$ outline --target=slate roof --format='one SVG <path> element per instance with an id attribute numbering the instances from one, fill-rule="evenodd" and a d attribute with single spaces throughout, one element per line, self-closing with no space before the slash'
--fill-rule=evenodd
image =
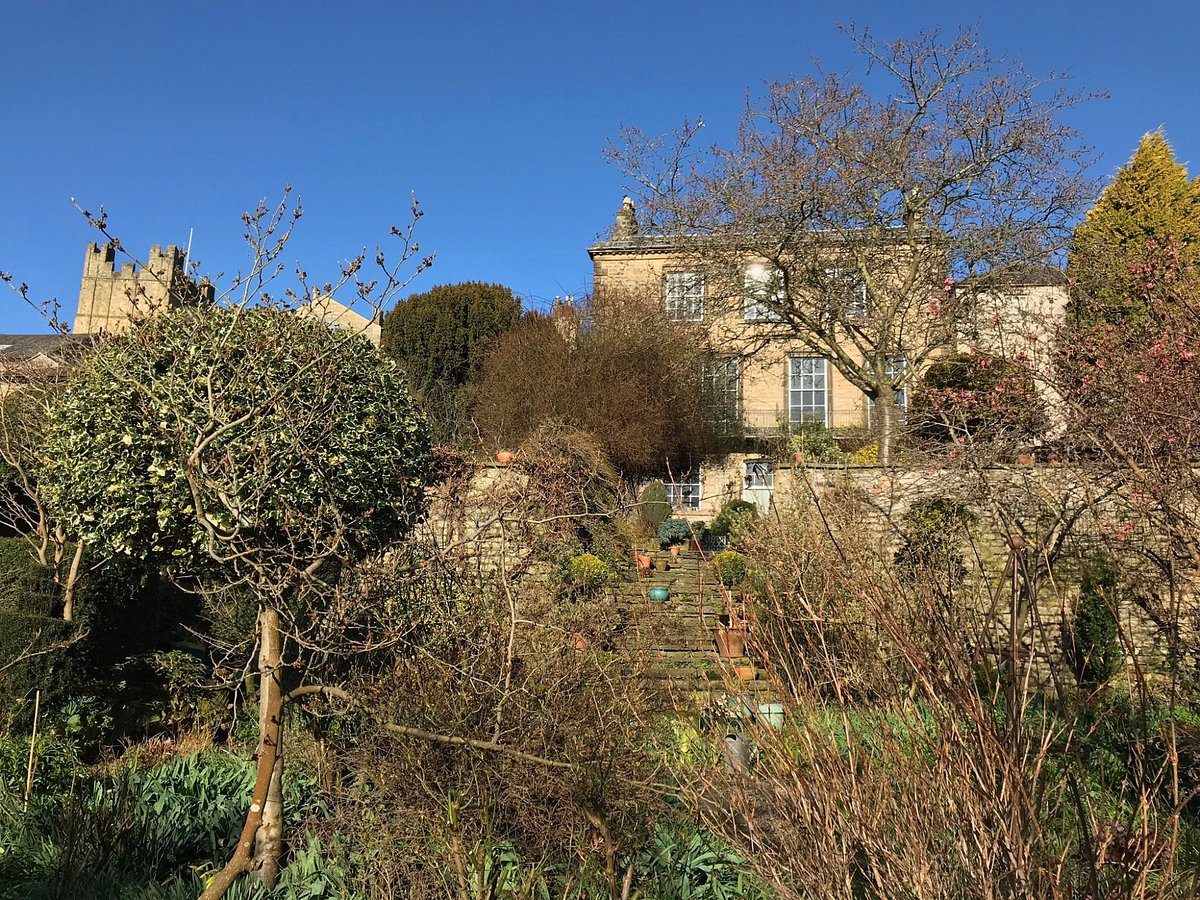
<path id="1" fill-rule="evenodd" d="M 40 355 L 53 357 L 70 348 L 82 346 L 91 341 L 90 337 L 73 335 L 53 334 L 0 334 L 0 361 L 16 361 L 32 359 Z"/>

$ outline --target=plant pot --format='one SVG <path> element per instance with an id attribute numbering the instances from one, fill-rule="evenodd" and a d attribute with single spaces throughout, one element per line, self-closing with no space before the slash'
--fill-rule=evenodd
<path id="1" fill-rule="evenodd" d="M 665 572 L 669 570 L 669 564 L 667 560 L 659 558 L 661 559 L 655 559 L 653 565 L 656 571 Z"/>
<path id="2" fill-rule="evenodd" d="M 746 682 L 753 681 L 756 677 L 756 671 L 755 666 L 751 663 L 736 663 L 733 667 L 736 675 L 739 681 Z"/>
<path id="3" fill-rule="evenodd" d="M 647 573 L 651 570 L 652 564 L 652 557 L 648 554 L 635 553 L 635 562 L 638 573 Z"/>
<path id="4" fill-rule="evenodd" d="M 515 458 L 515 453 L 507 450 L 500 450 L 496 452 L 495 457 L 498 463 L 506 465 L 511 463 Z"/>
<path id="5" fill-rule="evenodd" d="M 659 586 L 649 588 L 647 595 L 650 600 L 657 602 L 666 602 L 670 595 L 668 587 Z"/>
<path id="6" fill-rule="evenodd" d="M 678 559 L 681 549 L 680 545 L 676 544 L 672 544 L 669 549 L 670 555 L 672 559 Z"/>
<path id="7" fill-rule="evenodd" d="M 728 659 L 738 658 L 744 655 L 746 644 L 746 629 L 739 627 L 719 627 L 716 632 L 715 638 L 719 656 Z"/>

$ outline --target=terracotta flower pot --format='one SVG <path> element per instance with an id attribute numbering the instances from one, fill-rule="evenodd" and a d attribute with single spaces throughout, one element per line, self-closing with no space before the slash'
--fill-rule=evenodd
<path id="1" fill-rule="evenodd" d="M 736 627 L 719 627 L 716 632 L 715 638 L 719 656 L 728 659 L 738 658 L 744 655 L 746 643 L 746 632 L 744 628 Z"/>
<path id="2" fill-rule="evenodd" d="M 638 573 L 647 573 L 651 570 L 652 562 L 652 557 L 648 554 L 643 554 L 639 553 L 635 555 L 635 561 Z"/>
<path id="3" fill-rule="evenodd" d="M 679 557 L 681 549 L 680 545 L 676 544 L 672 544 L 669 549 L 670 555 L 672 559 L 676 559 Z"/>
<path id="4" fill-rule="evenodd" d="M 734 671 L 739 681 L 746 682 L 753 681 L 756 676 L 755 666 L 751 663 L 739 663 L 734 665 Z"/>
<path id="5" fill-rule="evenodd" d="M 501 450 L 496 452 L 495 456 L 497 461 L 498 462 L 506 465 L 511 463 L 515 458 L 515 453 L 507 450 Z"/>

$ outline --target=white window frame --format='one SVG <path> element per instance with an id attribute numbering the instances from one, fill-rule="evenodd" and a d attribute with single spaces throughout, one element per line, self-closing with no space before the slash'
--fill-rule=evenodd
<path id="1" fill-rule="evenodd" d="M 745 293 L 743 311 L 744 320 L 755 322 L 780 322 L 782 318 L 777 307 L 785 302 L 786 294 L 782 288 L 783 272 L 779 269 L 771 269 L 759 264 L 753 264 L 746 269 L 744 280 Z M 773 283 L 777 286 L 772 296 L 771 289 Z"/>
<path id="2" fill-rule="evenodd" d="M 705 387 L 709 393 L 709 399 L 720 408 L 723 417 L 729 420 L 728 425 L 735 426 L 739 424 L 741 413 L 741 357 L 719 357 L 713 356 L 705 360 L 703 375 Z"/>
<path id="3" fill-rule="evenodd" d="M 773 492 L 774 488 L 775 469 L 773 460 L 765 458 L 747 459 L 743 462 L 743 490 L 763 489 Z"/>
<path id="4" fill-rule="evenodd" d="M 828 427 L 829 423 L 830 392 L 829 361 L 823 357 L 811 356 L 799 356 L 788 358 L 787 384 L 788 420 L 791 425 L 818 424 Z M 804 394 L 816 395 L 818 391 L 821 395 L 821 407 L 797 401 L 798 396 L 802 402 Z"/>
<path id="5" fill-rule="evenodd" d="M 688 272 L 665 272 L 664 277 L 664 300 L 667 317 L 669 321 L 704 321 L 705 281 L 702 273 Z"/>
<path id="6" fill-rule="evenodd" d="M 703 498 L 703 485 L 701 471 L 697 469 L 691 472 L 680 475 L 673 481 L 669 476 L 662 479 L 667 495 L 668 500 L 675 511 L 696 511 L 700 510 Z"/>

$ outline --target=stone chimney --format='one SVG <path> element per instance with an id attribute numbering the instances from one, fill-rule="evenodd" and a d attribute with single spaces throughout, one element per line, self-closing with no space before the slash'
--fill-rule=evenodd
<path id="1" fill-rule="evenodd" d="M 630 240 L 638 235 L 638 225 L 634 203 L 630 196 L 624 196 L 621 207 L 616 214 L 616 221 L 614 235 L 614 240 Z"/>

